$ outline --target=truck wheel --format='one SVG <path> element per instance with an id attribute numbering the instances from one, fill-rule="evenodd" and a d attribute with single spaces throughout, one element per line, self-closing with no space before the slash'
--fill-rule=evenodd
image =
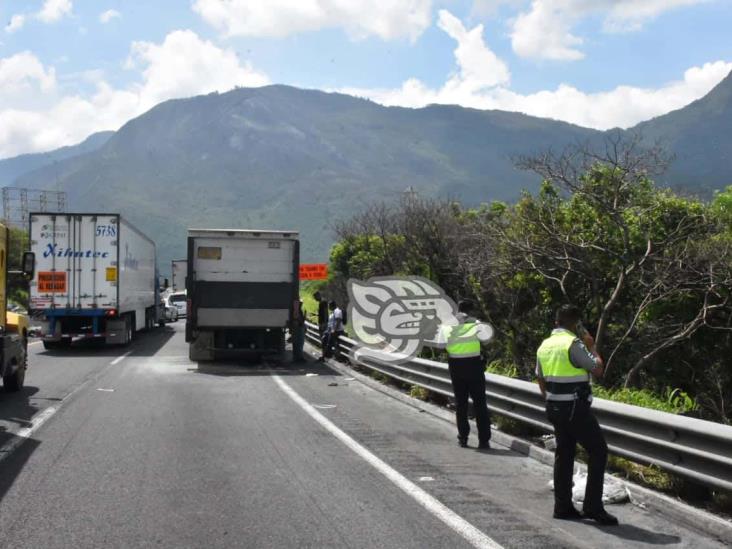
<path id="1" fill-rule="evenodd" d="M 58 348 L 59 347 L 58 342 L 54 341 L 45 341 L 45 340 L 42 342 L 45 350 L 53 350 Z"/>
<path id="2" fill-rule="evenodd" d="M 4 387 L 7 392 L 18 392 L 23 388 L 25 376 L 25 369 L 22 365 L 15 370 L 13 374 L 7 376 L 3 376 L 3 383 Z"/>

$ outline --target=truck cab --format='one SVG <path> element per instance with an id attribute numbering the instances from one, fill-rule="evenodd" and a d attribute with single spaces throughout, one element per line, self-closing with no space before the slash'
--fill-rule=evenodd
<path id="1" fill-rule="evenodd" d="M 19 391 L 24 385 L 27 362 L 27 353 L 29 321 L 27 315 L 7 310 L 7 306 L 9 231 L 5 225 L 0 224 L 0 372 L 5 390 L 11 392 Z M 23 276 L 32 278 L 35 267 L 34 255 L 26 252 L 23 259 Z"/>

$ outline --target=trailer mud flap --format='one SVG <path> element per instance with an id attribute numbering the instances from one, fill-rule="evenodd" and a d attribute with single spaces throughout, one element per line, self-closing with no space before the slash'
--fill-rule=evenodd
<path id="1" fill-rule="evenodd" d="M 107 334 L 105 341 L 106 344 L 118 345 L 122 345 L 126 343 L 127 333 L 127 324 L 126 320 L 122 318 L 123 319 L 107 320 L 106 327 Z"/>
<path id="2" fill-rule="evenodd" d="M 214 360 L 214 332 L 199 332 L 196 338 L 191 340 L 189 347 L 189 357 L 191 361 L 209 361 Z"/>

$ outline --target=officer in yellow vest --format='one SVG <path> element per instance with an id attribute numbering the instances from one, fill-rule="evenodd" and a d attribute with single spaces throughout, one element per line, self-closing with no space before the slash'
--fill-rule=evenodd
<path id="1" fill-rule="evenodd" d="M 598 423 L 591 410 L 592 396 L 590 382 L 590 373 L 600 378 L 603 373 L 603 362 L 596 350 L 592 336 L 582 328 L 579 309 L 570 305 L 564 305 L 557 311 L 556 326 L 549 338 L 545 339 L 537 351 L 536 371 L 541 392 L 545 398 L 547 417 L 554 427 L 556 442 L 554 470 L 554 518 L 568 520 L 584 518 L 591 518 L 603 525 L 617 525 L 617 519 L 605 511 L 602 502 L 604 474 L 607 458 L 607 445 Z M 587 481 L 582 516 L 572 504 L 572 482 L 576 445 L 579 441 L 589 455 Z"/>
<path id="2" fill-rule="evenodd" d="M 486 402 L 485 366 L 481 356 L 481 345 L 491 340 L 494 332 L 491 326 L 468 316 L 470 304 L 464 300 L 458 304 L 457 325 L 441 326 L 435 346 L 445 348 L 448 354 L 448 364 L 454 392 L 456 408 L 456 419 L 458 431 L 458 444 L 466 448 L 470 429 L 468 418 L 468 397 L 472 398 L 478 432 L 479 449 L 489 449 L 491 434 L 490 416 Z"/>

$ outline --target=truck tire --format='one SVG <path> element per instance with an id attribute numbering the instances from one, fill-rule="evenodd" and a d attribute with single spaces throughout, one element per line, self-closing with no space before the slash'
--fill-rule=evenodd
<path id="1" fill-rule="evenodd" d="M 21 390 L 24 386 L 25 374 L 25 367 L 22 365 L 17 368 L 13 374 L 7 376 L 3 376 L 3 381 L 4 389 L 8 392 L 17 392 Z"/>
<path id="2" fill-rule="evenodd" d="M 59 346 L 57 341 L 45 341 L 45 340 L 42 342 L 45 350 L 53 350 L 58 349 Z"/>
<path id="3" fill-rule="evenodd" d="M 57 341 L 43 341 L 43 345 L 45 350 L 51 350 L 66 349 L 70 347 L 72 343 L 72 338 L 68 337 L 65 337 Z"/>

